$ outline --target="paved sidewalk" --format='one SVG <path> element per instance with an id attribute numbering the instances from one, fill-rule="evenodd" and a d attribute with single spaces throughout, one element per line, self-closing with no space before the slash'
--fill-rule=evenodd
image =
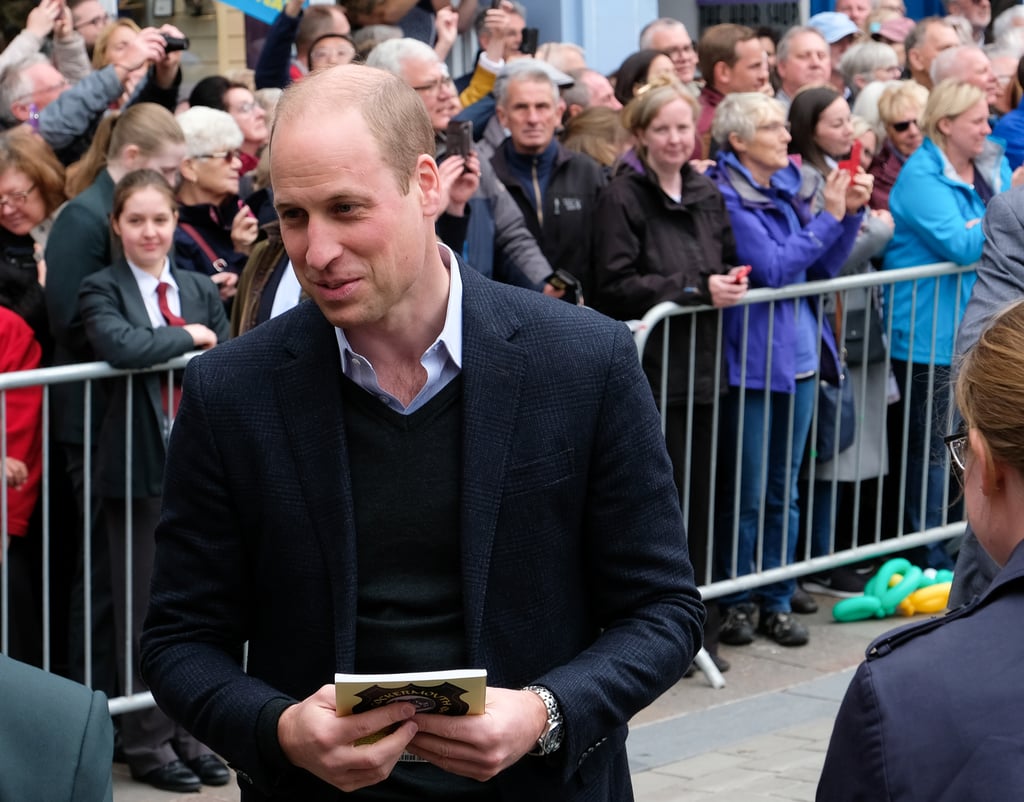
<path id="1" fill-rule="evenodd" d="M 812 800 L 836 712 L 847 685 L 869 642 L 877 635 L 908 621 L 902 617 L 837 625 L 831 618 L 832 599 L 816 597 L 821 608 L 816 615 L 800 617 L 811 631 L 811 642 L 805 647 L 785 649 L 760 638 L 747 647 L 723 647 L 722 653 L 732 664 L 725 689 L 713 690 L 701 675 L 682 680 L 633 720 L 628 745 L 637 802 L 804 802 Z M 218 789 L 204 787 L 200 794 L 174 795 L 131 781 L 124 765 L 114 766 L 114 802 L 238 802 L 239 792 L 234 784 Z"/>

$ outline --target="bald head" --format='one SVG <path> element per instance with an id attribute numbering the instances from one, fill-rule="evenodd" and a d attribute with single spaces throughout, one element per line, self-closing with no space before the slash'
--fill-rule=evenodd
<path id="1" fill-rule="evenodd" d="M 273 143 L 278 129 L 290 129 L 294 126 L 309 126 L 311 119 L 325 120 L 355 110 L 360 113 L 378 146 L 385 162 L 393 172 L 403 190 L 407 191 L 419 157 L 424 154 L 433 157 L 435 150 L 434 131 L 425 107 L 418 94 L 400 78 L 386 71 L 362 65 L 344 65 L 321 71 L 289 85 L 278 103 L 271 138 L 271 171 L 274 172 Z"/>

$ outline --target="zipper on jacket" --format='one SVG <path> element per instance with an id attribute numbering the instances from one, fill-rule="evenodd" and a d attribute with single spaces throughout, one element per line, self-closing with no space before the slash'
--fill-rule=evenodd
<path id="1" fill-rule="evenodd" d="M 531 170 L 533 189 L 535 197 L 535 202 L 538 221 L 541 227 L 543 227 L 543 200 L 539 182 L 538 174 L 537 170 L 538 158 L 533 158 L 532 163 Z"/>

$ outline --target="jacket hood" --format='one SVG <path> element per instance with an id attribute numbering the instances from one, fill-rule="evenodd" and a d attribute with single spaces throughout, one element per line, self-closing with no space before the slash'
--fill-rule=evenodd
<path id="1" fill-rule="evenodd" d="M 756 183 L 750 171 L 742 165 L 733 151 L 721 154 L 715 170 L 715 175 L 726 180 L 744 203 L 756 205 L 772 205 L 772 200 L 760 185 Z M 791 157 L 788 165 L 774 173 L 770 180 L 770 185 L 782 198 L 807 200 L 813 195 L 816 187 L 812 181 L 807 181 L 795 161 Z"/>
<path id="2" fill-rule="evenodd" d="M 1008 188 L 1003 186 L 1000 170 L 1005 147 L 1000 139 L 990 137 L 986 139 L 982 153 L 973 160 L 976 168 L 984 177 L 996 194 Z M 934 161 L 939 167 L 944 178 L 950 182 L 967 186 L 940 147 L 926 136 L 919 149 L 923 152 L 921 158 L 928 158 Z"/>
<path id="3" fill-rule="evenodd" d="M 710 195 L 716 195 L 718 191 L 712 180 L 699 180 L 705 177 L 688 163 L 682 167 L 683 189 L 682 206 L 703 200 Z M 645 164 L 632 147 L 621 156 L 614 169 L 613 178 L 629 177 L 649 183 L 657 187 L 661 191 L 655 176 L 648 171 Z"/>

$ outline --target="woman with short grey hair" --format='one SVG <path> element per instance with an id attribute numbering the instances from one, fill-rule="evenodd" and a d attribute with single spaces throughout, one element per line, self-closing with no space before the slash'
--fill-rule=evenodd
<path id="1" fill-rule="evenodd" d="M 239 180 L 242 163 L 240 151 L 244 137 L 238 125 L 228 112 L 201 106 L 194 106 L 176 117 L 185 135 L 186 156 L 181 165 L 177 195 L 180 203 L 178 227 L 175 232 L 175 265 L 208 275 L 219 285 L 222 299 L 226 301 L 233 297 L 238 275 L 244 267 L 259 230 L 256 218 L 239 197 Z"/>
<path id="2" fill-rule="evenodd" d="M 723 505 L 717 558 L 718 578 L 734 577 L 794 563 L 799 527 L 797 484 L 809 433 L 819 378 L 835 385 L 839 382 L 839 361 L 834 338 L 826 319 L 819 328 L 819 315 L 808 298 L 725 309 L 722 315 L 730 392 L 724 405 L 720 458 L 736 460 L 721 472 L 727 487 L 718 498 L 730 500 Z M 728 94 L 716 111 L 711 134 L 723 146 L 713 175 L 724 198 L 735 236 L 738 261 L 750 265 L 750 286 L 775 288 L 835 276 L 847 259 L 859 230 L 870 190 L 867 176 L 834 169 L 824 181 L 820 210 L 815 208 L 816 186 L 807 186 L 787 150 L 791 137 L 783 104 L 759 93 Z M 792 617 L 791 599 L 796 583 L 791 578 L 759 587 L 760 609 L 756 630 L 783 647 L 807 644 L 808 630 Z M 733 645 L 749 644 L 754 639 L 757 609 L 748 590 L 721 597 L 724 614 L 719 641 Z"/>

